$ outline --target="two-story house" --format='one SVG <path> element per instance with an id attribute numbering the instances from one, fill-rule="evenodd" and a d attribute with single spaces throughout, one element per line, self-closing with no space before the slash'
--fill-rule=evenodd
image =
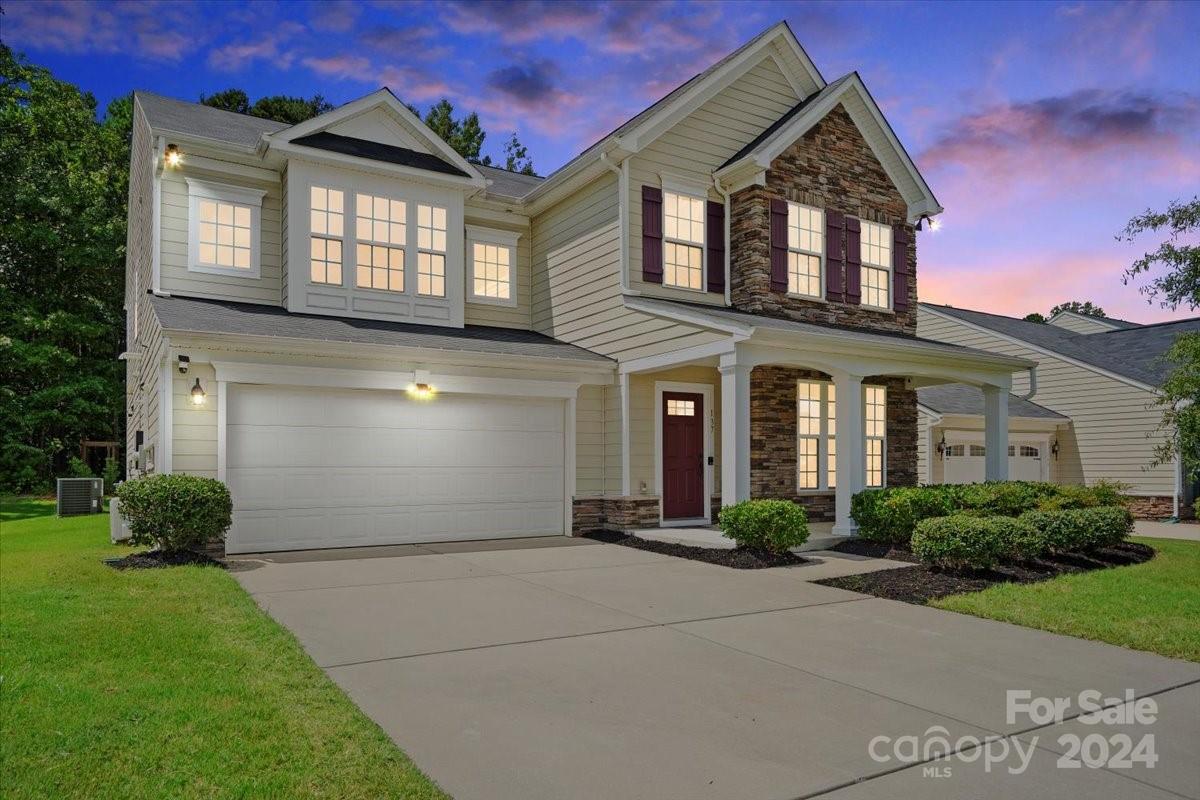
<path id="1" fill-rule="evenodd" d="M 864 487 L 916 483 L 918 387 L 954 382 L 983 389 L 985 440 L 1004 452 L 1012 374 L 1033 367 L 1030 360 L 916 337 L 917 229 L 942 209 L 856 72 L 827 83 L 785 24 L 773 26 L 648 108 L 543 180 L 465 162 L 386 89 L 291 127 L 142 92 L 135 96 L 127 284 L 129 452 L 139 470 L 213 475 L 229 483 L 236 506 L 227 549 L 239 552 L 567 533 L 589 527 L 626 528 L 710 522 L 719 506 L 752 497 L 792 498 L 843 535 L 853 533 L 849 497 Z M 992 457 L 985 475 L 1004 478 L 1008 461 Z"/>

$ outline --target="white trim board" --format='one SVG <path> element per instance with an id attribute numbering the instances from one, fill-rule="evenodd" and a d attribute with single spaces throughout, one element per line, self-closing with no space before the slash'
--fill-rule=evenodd
<path id="1" fill-rule="evenodd" d="M 654 484 L 652 494 L 659 496 L 659 522 L 661 526 L 679 525 L 684 526 L 696 524 L 696 518 L 676 520 L 664 519 L 663 484 L 663 461 L 662 444 L 663 430 L 662 409 L 664 392 L 678 392 L 699 394 L 703 397 L 704 413 L 703 426 L 704 448 L 704 510 L 703 519 L 712 522 L 711 500 L 714 490 L 716 464 L 708 464 L 710 458 L 715 460 L 714 431 L 714 386 L 710 384 L 667 381 L 655 381 L 654 386 L 655 419 L 654 432 Z"/>

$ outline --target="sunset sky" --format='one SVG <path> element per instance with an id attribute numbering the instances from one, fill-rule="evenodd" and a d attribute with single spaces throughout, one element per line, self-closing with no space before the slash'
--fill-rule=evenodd
<path id="1" fill-rule="evenodd" d="M 102 104 L 135 88 L 190 99 L 236 85 L 251 95 L 320 93 L 337 105 L 384 85 L 420 108 L 446 96 L 461 110 L 476 109 L 491 136 L 484 150 L 495 154 L 510 130 L 527 144 L 539 174 L 548 174 L 609 130 L 774 22 L 785 18 L 828 81 L 857 69 L 946 209 L 942 230 L 920 236 L 920 299 L 1020 316 L 1068 300 L 1093 300 L 1115 317 L 1148 322 L 1200 312 L 1160 310 L 1120 280 L 1123 267 L 1158 242 L 1118 243 L 1113 237 L 1135 213 L 1200 194 L 1200 3 L 612 3 L 561 2 L 516 4 L 295 2 L 4 2 L 0 30 L 4 42 L 96 95 Z"/>

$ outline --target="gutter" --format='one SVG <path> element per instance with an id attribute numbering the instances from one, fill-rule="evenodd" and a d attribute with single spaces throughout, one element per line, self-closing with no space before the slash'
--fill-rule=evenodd
<path id="1" fill-rule="evenodd" d="M 731 220 L 730 193 L 722 184 L 719 177 L 714 174 L 713 179 L 714 188 L 722 196 L 724 203 L 724 232 L 725 236 L 724 259 L 724 300 L 726 307 L 731 305 L 731 245 L 730 236 Z"/>
<path id="2" fill-rule="evenodd" d="M 1038 389 L 1037 372 L 1037 364 L 1028 368 L 1029 380 L 1029 391 L 1023 395 L 1021 395 L 1019 399 L 1029 401 L 1035 396 Z"/>

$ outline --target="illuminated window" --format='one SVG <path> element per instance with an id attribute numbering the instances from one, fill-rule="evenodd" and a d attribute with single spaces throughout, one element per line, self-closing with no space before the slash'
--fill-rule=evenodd
<path id="1" fill-rule="evenodd" d="M 819 298 L 823 296 L 821 281 L 821 263 L 824 250 L 824 215 L 822 210 L 788 202 L 788 293 Z"/>
<path id="2" fill-rule="evenodd" d="M 468 301 L 511 306 L 516 306 L 515 270 L 516 266 L 516 246 L 519 235 L 512 232 L 467 225 L 467 255 L 469 262 L 467 277 Z"/>
<path id="3" fill-rule="evenodd" d="M 862 220 L 860 228 L 861 276 L 861 300 L 863 304 L 880 308 L 890 308 L 890 291 L 892 264 L 891 229 L 887 226 Z"/>
<path id="4" fill-rule="evenodd" d="M 664 285 L 687 289 L 703 290 L 703 259 L 705 204 L 704 199 L 671 192 L 664 192 L 664 273 L 663 277 Z"/>
<path id="5" fill-rule="evenodd" d="M 418 249 L 417 270 L 417 292 L 422 295 L 441 297 L 445 296 L 447 221 L 447 211 L 442 207 L 418 204 L 417 209 L 417 245 Z"/>
<path id="6" fill-rule="evenodd" d="M 344 226 L 344 193 L 340 190 L 314 186 L 310 190 L 310 280 L 315 283 L 342 285 L 342 266 Z"/>
<path id="7" fill-rule="evenodd" d="M 667 414 L 670 416 L 695 416 L 695 401 L 691 400 L 666 399 Z"/>
<path id="8" fill-rule="evenodd" d="M 836 441 L 834 436 L 836 407 L 835 388 L 831 383 L 820 381 L 797 381 L 797 486 L 799 490 L 806 491 L 833 489 L 836 485 Z"/>
<path id="9" fill-rule="evenodd" d="M 864 424 L 866 440 L 866 485 L 871 488 L 884 486 L 886 465 L 886 389 L 880 386 L 864 386 Z"/>
<path id="10" fill-rule="evenodd" d="M 258 279 L 260 273 L 259 258 L 260 222 L 262 199 L 266 191 L 189 179 L 189 213 L 188 268 L 192 271 L 229 274 Z"/>
<path id="11" fill-rule="evenodd" d="M 356 282 L 359 287 L 398 292 L 404 291 L 404 248 L 407 234 L 406 221 L 406 202 L 362 193 L 356 195 Z"/>

